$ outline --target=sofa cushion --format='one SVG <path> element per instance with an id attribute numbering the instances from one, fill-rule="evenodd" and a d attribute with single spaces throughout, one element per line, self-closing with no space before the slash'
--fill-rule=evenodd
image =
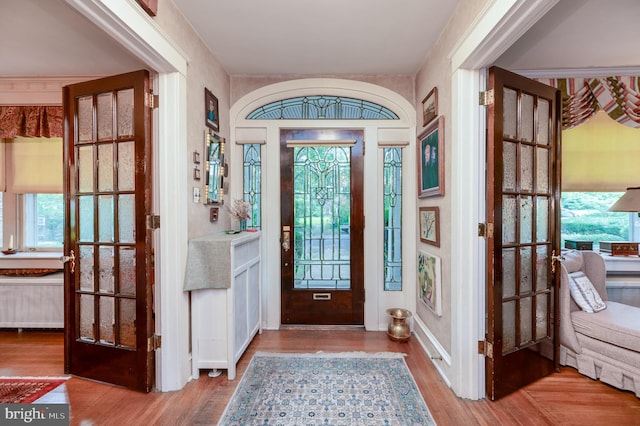
<path id="1" fill-rule="evenodd" d="M 571 314 L 572 323 L 576 332 L 604 342 L 634 351 L 640 352 L 640 308 L 615 302 L 607 301 L 607 309 L 596 313 L 587 313 L 583 311 L 576 311 Z"/>
<path id="2" fill-rule="evenodd" d="M 582 270 L 584 263 L 583 255 L 580 251 L 576 250 L 563 250 L 562 253 L 561 262 L 564 267 L 568 273 L 570 273 Z"/>
<path id="3" fill-rule="evenodd" d="M 583 272 L 580 271 L 569 274 L 570 293 L 573 299 L 582 310 L 589 313 L 599 312 L 606 309 L 606 305 L 588 277 Z"/>

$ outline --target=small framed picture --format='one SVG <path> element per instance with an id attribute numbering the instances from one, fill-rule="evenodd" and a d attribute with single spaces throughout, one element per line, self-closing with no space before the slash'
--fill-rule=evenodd
<path id="1" fill-rule="evenodd" d="M 427 95 L 422 102 L 423 124 L 421 125 L 425 126 L 438 116 L 438 111 L 437 87 L 434 87 Z"/>
<path id="2" fill-rule="evenodd" d="M 217 132 L 219 129 L 218 99 L 212 94 L 212 92 L 205 88 L 205 121 L 207 126 Z"/>
<path id="3" fill-rule="evenodd" d="M 193 163 L 196 164 L 200 164 L 200 153 L 198 151 L 194 151 L 193 154 Z"/>
<path id="4" fill-rule="evenodd" d="M 425 243 L 440 247 L 439 234 L 439 207 L 419 207 L 420 240 Z"/>
<path id="5" fill-rule="evenodd" d="M 418 137 L 417 149 L 418 167 L 418 197 L 423 198 L 433 196 L 444 195 L 444 117 L 441 116 L 437 119 L 432 121 L 422 133 Z"/>
<path id="6" fill-rule="evenodd" d="M 197 165 L 194 167 L 193 174 L 193 180 L 198 181 L 201 179 L 200 169 L 199 169 Z"/>
<path id="7" fill-rule="evenodd" d="M 437 256 L 425 252 L 420 250 L 418 254 L 417 270 L 418 278 L 418 299 L 438 316 L 442 316 L 441 299 L 441 259 Z"/>

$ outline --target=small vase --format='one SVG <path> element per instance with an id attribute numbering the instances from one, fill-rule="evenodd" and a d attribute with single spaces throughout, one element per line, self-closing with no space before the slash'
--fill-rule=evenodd
<path id="1" fill-rule="evenodd" d="M 388 326 L 387 334 L 393 341 L 400 342 L 407 342 L 411 336 L 411 330 L 409 324 L 405 321 L 412 316 L 411 312 L 405 309 L 397 308 L 391 308 L 386 311 L 392 318 Z"/>
<path id="2" fill-rule="evenodd" d="M 240 227 L 240 231 L 246 231 L 247 227 L 247 220 L 245 219 L 243 219 L 239 221 Z"/>

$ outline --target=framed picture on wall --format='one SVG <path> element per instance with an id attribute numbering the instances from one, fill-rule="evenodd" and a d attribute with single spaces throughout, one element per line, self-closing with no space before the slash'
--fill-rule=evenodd
<path id="1" fill-rule="evenodd" d="M 437 87 L 434 87 L 427 95 L 422 102 L 423 124 L 421 125 L 425 126 L 438 116 L 438 106 Z"/>
<path id="2" fill-rule="evenodd" d="M 418 197 L 421 198 L 432 196 L 444 195 L 444 117 L 441 116 L 437 119 L 432 121 L 422 133 L 418 137 L 417 149 L 418 169 Z"/>
<path id="3" fill-rule="evenodd" d="M 440 247 L 439 236 L 439 207 L 419 207 L 420 240 L 425 243 Z"/>
<path id="4" fill-rule="evenodd" d="M 205 120 L 206 126 L 212 129 L 217 132 L 219 129 L 219 125 L 218 100 L 212 93 L 212 92 L 205 88 Z"/>
<path id="5" fill-rule="evenodd" d="M 420 250 L 418 254 L 417 270 L 418 278 L 418 299 L 439 317 L 442 314 L 441 309 L 441 259 L 437 256 L 425 252 Z"/>

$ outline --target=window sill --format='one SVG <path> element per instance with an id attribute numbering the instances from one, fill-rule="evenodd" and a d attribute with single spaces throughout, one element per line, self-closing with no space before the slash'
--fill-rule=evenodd
<path id="1" fill-rule="evenodd" d="M 10 255 L 0 254 L 0 269 L 15 269 L 42 268 L 51 268 L 62 269 L 64 265 L 60 261 L 60 257 L 64 254 L 61 252 L 20 252 Z"/>

